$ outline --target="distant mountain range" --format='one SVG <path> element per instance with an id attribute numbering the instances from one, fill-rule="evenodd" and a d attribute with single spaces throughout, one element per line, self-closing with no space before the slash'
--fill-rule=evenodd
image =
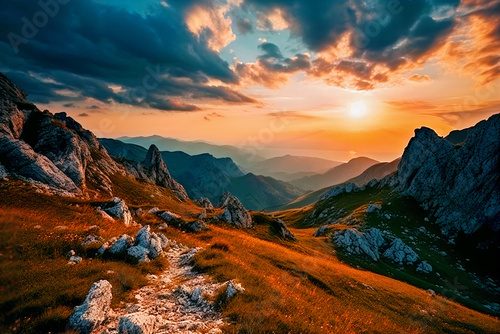
<path id="1" fill-rule="evenodd" d="M 368 168 L 379 163 L 379 161 L 364 157 L 358 157 L 360 158 L 355 158 L 346 163 L 337 166 L 332 168 L 325 173 L 306 177 L 290 182 L 294 185 L 302 189 L 315 191 L 327 187 L 340 184 L 363 173 Z"/>
<path id="2" fill-rule="evenodd" d="M 228 191 L 238 197 L 248 209 L 260 210 L 286 203 L 303 194 L 302 190 L 290 184 L 269 177 L 259 176 L 251 173 L 246 174 L 229 158 L 216 158 L 209 154 L 190 155 L 179 151 L 175 152 L 163 151 L 161 154 L 174 178 L 184 186 L 190 197 L 195 198 L 208 197 L 212 202 L 217 203 L 224 192 Z M 129 144 L 113 139 L 100 139 L 101 143 L 115 159 L 124 159 L 139 162 L 144 160 L 147 151 L 144 147 L 133 144 Z"/>
<path id="3" fill-rule="evenodd" d="M 190 155 L 196 155 L 208 153 L 217 158 L 230 158 L 240 166 L 248 166 L 252 165 L 257 161 L 263 160 L 264 158 L 256 155 L 252 152 L 247 151 L 234 146 L 226 145 L 217 145 L 199 141 L 185 141 L 172 138 L 168 138 L 156 135 L 151 136 L 139 137 L 121 137 L 116 139 L 125 143 L 138 145 L 144 147 L 148 147 L 151 145 L 155 145 L 162 151 L 167 151 L 172 152 L 179 151 L 184 152 Z"/>
<path id="4" fill-rule="evenodd" d="M 335 161 L 320 158 L 299 156 L 285 155 L 286 156 L 276 157 L 264 160 L 247 167 L 253 173 L 271 176 L 284 181 L 290 181 L 317 174 L 324 173 L 330 169 L 343 163 Z"/>

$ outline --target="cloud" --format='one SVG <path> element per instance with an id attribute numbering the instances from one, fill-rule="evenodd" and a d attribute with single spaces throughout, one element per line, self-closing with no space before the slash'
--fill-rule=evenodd
<path id="1" fill-rule="evenodd" d="M 225 117 L 221 114 L 216 112 L 212 112 L 212 113 L 207 114 L 204 116 L 204 120 L 209 121 L 213 120 L 211 119 L 223 118 Z"/>
<path id="2" fill-rule="evenodd" d="M 279 111 L 281 112 L 276 112 L 268 113 L 267 115 L 272 117 L 281 118 L 285 118 L 295 120 L 313 120 L 322 119 L 322 117 L 317 116 L 308 114 L 306 113 L 295 111 Z"/>
<path id="3" fill-rule="evenodd" d="M 236 19 L 236 26 L 239 32 L 244 35 L 247 34 L 252 33 L 254 30 L 252 23 L 249 19 L 240 17 Z"/>
<path id="4" fill-rule="evenodd" d="M 258 46 L 262 53 L 258 57 L 256 63 L 239 63 L 235 65 L 235 71 L 239 76 L 242 81 L 249 83 L 255 83 L 263 85 L 267 87 L 273 88 L 287 82 L 289 75 L 302 71 L 308 71 L 311 66 L 311 60 L 309 54 L 297 54 L 291 57 L 285 57 L 277 45 L 269 42 L 264 42 Z"/>
<path id="5" fill-rule="evenodd" d="M 366 1 L 354 0 L 350 1 L 330 0 L 311 1 L 307 0 L 246 0 L 245 5 L 256 9 L 258 17 L 267 17 L 279 10 L 281 16 L 288 25 L 293 35 L 300 39 L 315 56 L 311 61 L 312 66 L 305 70 L 311 75 L 323 78 L 330 84 L 359 89 L 371 89 L 397 75 L 419 66 L 438 52 L 453 34 L 459 23 L 459 0 L 406 1 L 396 0 L 385 1 L 379 0 Z"/>
<path id="6" fill-rule="evenodd" d="M 91 116 L 87 113 L 81 113 L 77 115 L 80 117 L 87 117 Z"/>
<path id="7" fill-rule="evenodd" d="M 90 0 L 86 1 L 73 1 L 61 7 L 59 14 L 53 17 L 47 25 L 38 31 L 35 37 L 20 45 L 17 55 L 7 40 L 0 40 L 1 69 L 25 90 L 34 102 L 43 103 L 62 101 L 69 103 L 92 98 L 103 103 L 120 103 L 163 110 L 190 111 L 199 109 L 190 101 L 194 97 L 204 97 L 224 102 L 253 103 L 255 100 L 231 89 L 230 85 L 238 83 L 238 78 L 225 61 L 211 48 L 207 39 L 193 34 L 185 23 L 185 16 L 189 8 L 190 1 L 169 1 L 166 8 L 158 4 L 150 11 L 141 14 L 119 7 Z M 30 17 L 40 9 L 36 2 L 26 0 L 5 2 L 0 13 L 0 31 L 21 33 L 22 17 Z M 63 90 L 71 92 L 71 96 L 60 94 Z M 122 87 L 118 91 L 111 87 Z"/>
<path id="8" fill-rule="evenodd" d="M 427 75 L 414 74 L 409 77 L 410 82 L 411 81 L 418 82 L 426 82 L 431 80 L 431 78 Z"/>

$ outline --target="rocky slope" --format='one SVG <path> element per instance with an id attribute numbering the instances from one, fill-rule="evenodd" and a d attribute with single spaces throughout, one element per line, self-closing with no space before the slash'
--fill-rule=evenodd
<path id="1" fill-rule="evenodd" d="M 483 227 L 498 233 L 500 228 L 500 113 L 474 126 L 460 139 L 460 143 L 455 145 L 447 139 L 439 137 L 434 131 L 428 128 L 422 128 L 415 131 L 415 136 L 411 140 L 404 153 L 394 180 L 397 189 L 403 194 L 412 196 L 434 215 L 443 232 L 448 235 L 454 235 L 459 232 L 470 234 L 477 231 Z M 454 133 L 453 137 L 457 137 L 458 133 Z"/>
<path id="2" fill-rule="evenodd" d="M 26 95 L 6 77 L 0 73 L 0 163 L 10 176 L 27 180 L 42 187 L 69 194 L 81 194 L 93 189 L 110 194 L 112 190 L 112 186 L 109 176 L 115 173 L 124 173 L 123 168 L 112 159 L 91 132 L 86 130 L 78 123 L 64 113 L 51 114 L 47 111 L 41 111 L 27 100 Z"/>

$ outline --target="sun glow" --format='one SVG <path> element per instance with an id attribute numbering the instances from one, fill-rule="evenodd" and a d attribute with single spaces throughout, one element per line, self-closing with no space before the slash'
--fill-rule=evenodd
<path id="1" fill-rule="evenodd" d="M 349 108 L 349 117 L 358 119 L 363 117 L 368 113 L 368 109 L 367 104 L 363 101 L 356 101 L 351 104 Z"/>

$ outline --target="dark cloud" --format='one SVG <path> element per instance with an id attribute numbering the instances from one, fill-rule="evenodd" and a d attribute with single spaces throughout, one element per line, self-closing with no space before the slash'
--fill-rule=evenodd
<path id="1" fill-rule="evenodd" d="M 9 32 L 22 36 L 23 17 L 30 18 L 41 9 L 37 2 L 29 0 L 4 2 L 0 16 L 0 31 L 4 32 L 0 41 L 0 71 L 5 72 L 27 91 L 35 102 L 64 101 L 75 101 L 90 97 L 105 103 L 116 102 L 167 110 L 196 111 L 196 106 L 179 102 L 171 102 L 194 96 L 200 96 L 232 102 L 252 102 L 254 100 L 228 88 L 212 87 L 208 80 L 215 79 L 228 84 L 236 83 L 238 79 L 229 66 L 218 54 L 209 48 L 204 40 L 196 37 L 186 27 L 183 16 L 186 8 L 192 1 L 177 2 L 169 0 L 169 8 L 158 6 L 155 10 L 143 15 L 117 7 L 91 1 L 71 1 L 66 5 L 62 5 L 58 14 L 48 19 L 48 24 L 37 31 L 34 37 L 19 45 L 18 53 L 11 47 L 8 36 Z M 63 89 L 72 93 L 68 96 L 60 93 Z M 40 75 L 48 77 L 50 81 L 40 80 Z M 114 85 L 121 89 L 113 90 Z"/>
<path id="2" fill-rule="evenodd" d="M 87 117 L 91 116 L 87 113 L 81 113 L 77 115 L 80 117 Z"/>
<path id="3" fill-rule="evenodd" d="M 254 30 L 252 22 L 249 19 L 245 18 L 238 17 L 235 23 L 237 28 L 240 33 L 244 35 L 245 34 L 252 33 Z"/>
<path id="4" fill-rule="evenodd" d="M 337 46 L 343 37 L 350 36 L 347 46 L 352 53 L 348 58 L 330 57 L 319 57 L 313 60 L 313 67 L 309 72 L 315 75 L 327 77 L 333 73 L 334 78 L 328 78 L 332 83 L 341 82 L 336 72 L 344 72 L 357 79 L 350 80 L 351 84 L 360 89 L 370 89 L 375 83 L 387 81 L 388 72 L 397 70 L 409 64 L 415 64 L 432 53 L 444 44 L 444 40 L 450 35 L 457 23 L 456 9 L 461 2 L 457 0 L 424 0 L 420 1 L 382 0 L 361 1 L 320 0 L 315 1 L 303 0 L 246 0 L 245 5 L 256 9 L 259 14 L 272 13 L 278 7 L 289 24 L 293 34 L 301 39 L 311 51 L 328 53 L 331 48 Z M 385 70 L 373 70 L 377 67 Z"/>

